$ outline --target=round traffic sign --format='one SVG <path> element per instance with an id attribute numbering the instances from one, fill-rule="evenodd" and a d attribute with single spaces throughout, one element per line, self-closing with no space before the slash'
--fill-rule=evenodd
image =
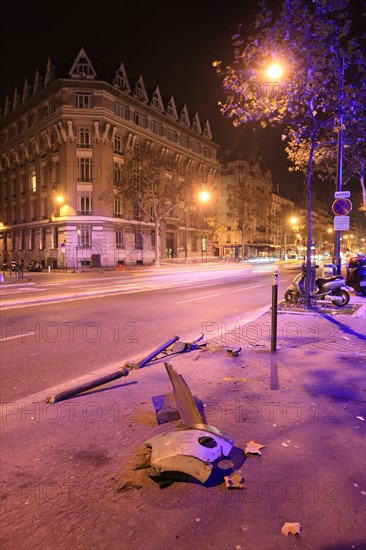
<path id="1" fill-rule="evenodd" d="M 352 202 L 347 198 L 339 198 L 333 202 L 332 209 L 332 210 L 334 214 L 339 216 L 343 215 L 347 215 L 352 209 Z"/>

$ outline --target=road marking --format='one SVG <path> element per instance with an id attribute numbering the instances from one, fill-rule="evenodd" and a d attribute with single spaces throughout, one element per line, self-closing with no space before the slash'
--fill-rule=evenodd
<path id="1" fill-rule="evenodd" d="M 181 301 L 175 302 L 178 304 L 186 303 L 196 301 L 201 300 L 218 296 L 220 296 L 223 294 L 221 293 L 218 294 L 210 295 L 202 297 L 190 299 L 188 300 Z"/>
<path id="2" fill-rule="evenodd" d="M 12 336 L 8 336 L 4 338 L 1 338 L 0 341 L 1 343 L 6 342 L 9 340 L 22 337 L 26 337 L 37 333 L 34 331 L 32 332 L 23 333 L 16 335 Z"/>
<path id="3" fill-rule="evenodd" d="M 262 285 L 253 285 L 245 287 L 241 289 L 234 290 L 233 292 L 240 292 L 251 289 L 261 287 L 265 285 L 260 284 Z"/>

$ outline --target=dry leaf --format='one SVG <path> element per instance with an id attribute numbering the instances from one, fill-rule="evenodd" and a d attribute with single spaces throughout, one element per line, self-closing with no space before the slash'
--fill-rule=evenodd
<path id="1" fill-rule="evenodd" d="M 296 535 L 296 534 L 301 535 L 301 527 L 300 523 L 296 522 L 292 523 L 286 521 L 281 529 L 281 533 L 287 536 L 288 536 L 289 533 Z"/>
<path id="2" fill-rule="evenodd" d="M 257 454 L 261 457 L 261 453 L 259 449 L 266 447 L 264 445 L 254 442 L 254 440 L 252 440 L 248 442 L 245 448 L 245 453 L 248 454 Z"/>
<path id="3" fill-rule="evenodd" d="M 238 471 L 234 471 L 231 475 L 227 476 L 224 476 L 224 480 L 227 488 L 231 489 L 232 488 L 236 488 L 243 489 L 245 480 L 241 473 Z"/>

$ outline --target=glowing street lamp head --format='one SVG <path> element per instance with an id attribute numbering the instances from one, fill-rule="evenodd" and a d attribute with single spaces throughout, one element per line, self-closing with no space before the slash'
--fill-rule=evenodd
<path id="1" fill-rule="evenodd" d="M 272 64 L 266 71 L 268 76 L 273 80 L 278 80 L 281 76 L 283 72 L 282 68 L 279 64 L 275 63 L 276 64 Z"/>
<path id="2" fill-rule="evenodd" d="M 64 201 L 64 197 L 60 195 L 56 197 L 58 198 L 56 199 L 59 204 L 62 204 Z"/>
<path id="3" fill-rule="evenodd" d="M 200 198 L 201 202 L 208 202 L 210 198 L 210 193 L 206 191 L 202 191 L 200 194 Z"/>
<path id="4" fill-rule="evenodd" d="M 293 226 L 294 225 L 297 223 L 297 219 L 296 217 L 292 217 L 290 220 L 290 222 Z"/>

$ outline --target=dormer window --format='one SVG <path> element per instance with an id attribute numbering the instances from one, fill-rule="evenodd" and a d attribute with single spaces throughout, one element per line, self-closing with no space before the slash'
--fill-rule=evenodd
<path id="1" fill-rule="evenodd" d="M 88 63 L 84 63 L 80 62 L 81 63 L 78 63 L 76 68 L 76 72 L 80 77 L 89 76 L 92 74 L 90 69 L 90 65 Z"/>

